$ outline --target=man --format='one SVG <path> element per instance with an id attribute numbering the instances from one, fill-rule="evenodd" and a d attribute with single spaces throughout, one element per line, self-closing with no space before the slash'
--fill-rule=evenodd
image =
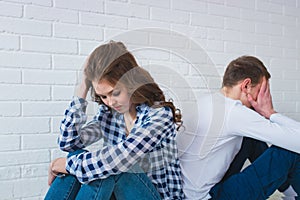
<path id="1" fill-rule="evenodd" d="M 198 108 L 200 119 L 198 123 L 197 131 L 194 133 L 187 132 L 180 135 L 177 140 L 181 151 L 181 165 L 183 176 L 185 197 L 188 199 L 236 199 L 241 200 L 266 199 L 277 189 L 285 183 L 288 182 L 299 196 L 300 192 L 300 146 L 299 142 L 300 134 L 300 123 L 295 121 L 276 112 L 273 107 L 268 80 L 270 75 L 263 63 L 255 57 L 249 56 L 242 56 L 231 62 L 228 66 L 224 74 L 222 87 L 220 92 L 202 97 L 198 102 Z M 254 162 L 241 172 L 229 176 L 224 178 L 225 175 L 235 157 L 240 150 L 242 141 L 246 137 L 271 144 L 273 145 L 257 158 Z"/>

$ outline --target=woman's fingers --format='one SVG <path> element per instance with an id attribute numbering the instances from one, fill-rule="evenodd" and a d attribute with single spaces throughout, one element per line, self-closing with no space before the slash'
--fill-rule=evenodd
<path id="1" fill-rule="evenodd" d="M 50 186 L 56 177 L 53 171 L 52 170 L 52 162 L 51 162 L 48 169 L 48 185 Z"/>

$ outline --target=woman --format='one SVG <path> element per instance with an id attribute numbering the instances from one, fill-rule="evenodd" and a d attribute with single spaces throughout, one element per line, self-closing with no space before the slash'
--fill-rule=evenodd
<path id="1" fill-rule="evenodd" d="M 70 152 L 67 158 L 58 158 L 51 163 L 49 169 L 49 181 L 50 188 L 47 194 L 46 199 L 71 199 L 110 199 L 112 195 L 119 199 L 183 199 L 183 194 L 181 184 L 181 174 L 175 139 L 175 124 L 182 125 L 180 111 L 175 108 L 172 102 L 166 102 L 163 93 L 147 71 L 138 66 L 134 57 L 121 42 L 112 41 L 95 49 L 89 57 L 85 66 L 82 83 L 77 87 L 76 95 L 65 113 L 65 117 L 61 124 L 61 134 L 59 138 L 59 145 L 62 150 Z M 93 99 L 100 104 L 98 113 L 93 120 L 85 125 L 87 118 L 85 112 L 87 104 L 86 97 L 90 87 Z M 103 148 L 95 152 L 84 151 L 85 147 L 101 139 L 105 140 Z"/>

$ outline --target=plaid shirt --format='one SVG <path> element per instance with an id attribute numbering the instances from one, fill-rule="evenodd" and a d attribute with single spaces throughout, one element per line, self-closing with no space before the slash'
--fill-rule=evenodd
<path id="1" fill-rule="evenodd" d="M 136 107 L 137 113 L 137 118 L 134 127 L 126 138 L 126 132 L 124 118 L 122 114 L 110 111 L 105 105 L 100 105 L 99 111 L 92 121 L 86 124 L 87 118 L 85 112 L 88 102 L 75 96 L 69 107 L 65 112 L 65 116 L 61 124 L 61 134 L 59 138 L 59 145 L 62 150 L 67 151 L 74 151 L 85 147 L 97 141 L 102 138 L 104 139 L 104 148 L 95 152 L 85 152 L 77 155 L 71 156 L 67 159 L 67 163 L 66 170 L 77 177 L 80 182 L 87 183 L 96 179 L 103 179 L 111 175 L 115 175 L 132 170 L 138 164 L 148 176 L 157 189 L 163 199 L 182 199 L 183 197 L 181 174 L 175 138 L 175 127 L 172 112 L 169 107 L 153 108 L 143 104 Z"/>

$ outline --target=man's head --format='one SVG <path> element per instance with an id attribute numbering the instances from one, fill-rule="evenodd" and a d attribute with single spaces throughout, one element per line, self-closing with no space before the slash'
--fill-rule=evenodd
<path id="1" fill-rule="evenodd" d="M 256 85 L 256 84 L 260 83 L 262 77 L 264 77 L 268 80 L 271 76 L 269 72 L 267 70 L 262 61 L 261 62 L 258 58 L 251 56 L 242 56 L 230 62 L 226 69 L 226 70 L 223 77 L 223 82 L 222 87 L 232 87 L 238 83 L 239 82 L 247 78 L 250 78 L 251 80 L 252 85 Z"/>
<path id="2" fill-rule="evenodd" d="M 223 89 L 226 89 L 226 94 L 230 91 L 229 95 L 235 99 L 238 99 L 242 101 L 242 103 L 248 107 L 250 107 L 250 104 L 247 99 L 247 95 L 252 95 L 253 99 L 256 99 L 262 82 L 264 76 L 268 80 L 271 76 L 264 65 L 262 61 L 255 57 L 251 56 L 242 56 L 230 62 L 226 69 L 223 77 L 223 81 L 222 85 Z"/>

